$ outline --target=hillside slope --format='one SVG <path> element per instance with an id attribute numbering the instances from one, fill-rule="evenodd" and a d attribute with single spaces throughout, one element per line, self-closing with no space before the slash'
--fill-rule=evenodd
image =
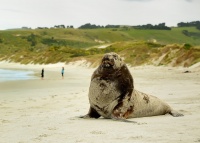
<path id="1" fill-rule="evenodd" d="M 149 64 L 160 65 L 183 66 L 189 66 L 199 62 L 200 52 L 199 53 L 200 37 L 200 31 L 193 27 L 183 27 L 181 28 L 172 28 L 172 30 L 142 30 L 129 28 L 107 29 L 47 29 L 25 30 L 10 30 L 0 31 L 0 60 L 8 60 L 25 64 L 30 63 L 46 63 L 67 62 L 85 58 L 86 59 L 95 64 L 96 59 L 106 52 L 116 52 L 122 55 L 129 64 L 134 65 Z"/>

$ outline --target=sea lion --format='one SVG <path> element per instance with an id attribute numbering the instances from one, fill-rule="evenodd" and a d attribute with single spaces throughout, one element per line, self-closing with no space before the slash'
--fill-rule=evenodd
<path id="1" fill-rule="evenodd" d="M 150 116 L 163 115 L 168 113 L 175 117 L 182 116 L 183 115 L 175 111 L 166 103 L 155 97 L 141 92 L 134 89 L 134 82 L 131 74 L 128 69 L 128 68 L 122 59 L 118 54 L 112 52 L 104 55 L 98 68 L 94 72 L 91 78 L 91 82 L 90 84 L 88 97 L 89 97 L 90 108 L 88 114 L 87 114 L 81 118 L 99 118 L 101 115 L 105 118 L 109 118 L 117 120 L 121 120 L 123 121 L 129 118 L 145 117 Z"/>

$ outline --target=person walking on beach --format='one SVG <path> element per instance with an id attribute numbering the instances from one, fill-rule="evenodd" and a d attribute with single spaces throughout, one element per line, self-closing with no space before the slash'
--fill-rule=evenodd
<path id="1" fill-rule="evenodd" d="M 42 68 L 41 75 L 41 79 L 45 78 L 44 77 L 44 68 Z"/>
<path id="2" fill-rule="evenodd" d="M 61 72 L 62 76 L 62 80 L 64 77 L 64 68 L 63 66 Z"/>

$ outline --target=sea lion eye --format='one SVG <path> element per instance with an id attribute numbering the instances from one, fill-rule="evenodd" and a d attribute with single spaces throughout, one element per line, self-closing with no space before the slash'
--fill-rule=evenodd
<path id="1" fill-rule="evenodd" d="M 113 55 L 114 59 L 117 60 L 117 56 L 115 55 Z"/>

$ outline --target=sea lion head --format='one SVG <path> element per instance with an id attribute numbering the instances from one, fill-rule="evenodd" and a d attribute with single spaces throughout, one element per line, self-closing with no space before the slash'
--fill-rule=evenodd
<path id="1" fill-rule="evenodd" d="M 101 63 L 101 65 L 100 65 L 103 70 L 110 71 L 117 70 L 121 68 L 124 64 L 124 63 L 121 57 L 117 54 L 113 52 L 109 53 L 108 53 L 103 56 Z"/>

